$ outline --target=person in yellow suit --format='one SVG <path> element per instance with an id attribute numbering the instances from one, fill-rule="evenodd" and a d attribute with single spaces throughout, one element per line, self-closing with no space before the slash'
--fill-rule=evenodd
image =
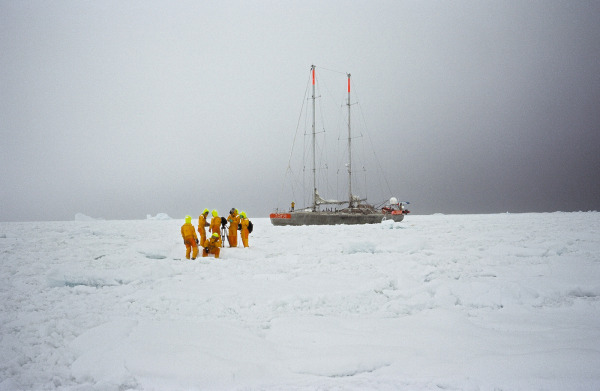
<path id="1" fill-rule="evenodd" d="M 203 244 L 204 249 L 203 250 L 202 257 L 206 257 L 210 254 L 214 254 L 215 258 L 219 258 L 221 245 L 222 245 L 221 240 L 219 234 L 215 232 L 211 235 L 210 239 L 207 239 Z"/>
<path id="2" fill-rule="evenodd" d="M 190 260 L 190 252 L 192 252 L 192 259 L 196 259 L 198 252 L 198 240 L 195 229 L 191 223 L 191 216 L 185 216 L 185 222 L 181 228 L 181 232 L 184 242 L 186 246 L 186 258 Z"/>
<path id="3" fill-rule="evenodd" d="M 248 231 L 249 220 L 246 215 L 246 214 L 243 210 L 240 214 L 241 218 L 240 220 L 241 230 L 241 236 L 244 248 L 245 247 L 249 247 L 248 245 L 249 229 Z"/>
<path id="4" fill-rule="evenodd" d="M 199 216 L 198 225 L 198 231 L 200 235 L 200 243 L 204 243 L 206 239 L 206 230 L 205 228 L 207 224 L 206 218 L 207 218 L 209 211 L 208 209 L 204 209 L 203 213 Z"/>
<path id="5" fill-rule="evenodd" d="M 238 227 L 240 220 L 237 209 L 232 208 L 229 215 L 227 220 L 229 223 L 228 239 L 230 247 L 237 247 L 237 235 Z"/>
<path id="6" fill-rule="evenodd" d="M 221 218 L 219 216 L 217 210 L 213 210 L 212 213 L 212 217 L 210 225 L 209 230 L 212 234 L 216 234 L 220 237 Z"/>

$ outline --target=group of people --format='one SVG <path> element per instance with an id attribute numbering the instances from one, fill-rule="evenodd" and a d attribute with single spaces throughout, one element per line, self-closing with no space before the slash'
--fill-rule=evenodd
<path id="1" fill-rule="evenodd" d="M 213 210 L 210 222 L 208 220 L 209 210 L 205 209 L 199 217 L 197 230 L 200 235 L 199 240 L 195 229 L 191 222 L 191 216 L 186 216 L 184 225 L 181 228 L 181 232 L 186 248 L 186 259 L 196 259 L 199 251 L 198 244 L 203 248 L 202 256 L 206 258 L 209 254 L 213 254 L 215 258 L 219 258 L 221 247 L 225 247 L 221 237 L 221 230 L 227 228 L 227 239 L 230 247 L 238 247 L 238 231 L 240 229 L 243 246 L 248 248 L 248 238 L 251 231 L 251 223 L 243 210 L 240 214 L 236 208 L 231 208 L 230 213 L 227 219 L 220 217 L 217 210 Z M 207 226 L 211 235 L 207 239 L 206 230 Z"/>

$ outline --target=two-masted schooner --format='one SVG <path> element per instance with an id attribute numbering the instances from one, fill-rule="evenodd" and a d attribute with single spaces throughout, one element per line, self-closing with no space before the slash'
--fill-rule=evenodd
<path id="1" fill-rule="evenodd" d="M 315 103 L 316 99 L 315 84 L 315 66 L 311 65 L 312 87 L 312 181 L 313 185 L 312 206 L 299 210 L 292 210 L 282 213 L 278 212 L 269 214 L 272 225 L 324 225 L 347 224 L 370 224 L 379 223 L 389 218 L 399 223 L 409 211 L 405 209 L 404 202 L 398 202 L 396 198 L 392 197 L 389 204 L 382 208 L 378 209 L 352 193 L 352 153 L 351 142 L 352 138 L 351 125 L 351 75 L 347 74 L 348 85 L 347 98 L 348 117 L 347 121 L 348 129 L 348 162 L 347 166 L 348 176 L 348 199 L 343 201 L 323 199 L 319 194 L 317 187 L 316 168 L 316 117 Z M 320 205 L 345 205 L 345 207 L 337 210 L 321 210 Z"/>

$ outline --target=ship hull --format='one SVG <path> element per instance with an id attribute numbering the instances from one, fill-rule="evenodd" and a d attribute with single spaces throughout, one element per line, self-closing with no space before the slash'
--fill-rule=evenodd
<path id="1" fill-rule="evenodd" d="M 404 216 L 402 213 L 385 214 L 381 213 L 370 213 L 366 214 L 360 213 L 328 212 L 312 212 L 298 211 L 287 213 L 272 213 L 270 216 L 271 223 L 276 226 L 290 226 L 313 225 L 341 225 L 376 224 L 389 219 L 399 222 L 403 220 Z"/>

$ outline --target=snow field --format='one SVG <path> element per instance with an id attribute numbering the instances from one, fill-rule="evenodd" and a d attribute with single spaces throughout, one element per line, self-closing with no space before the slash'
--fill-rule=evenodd
<path id="1" fill-rule="evenodd" d="M 136 221 L 97 221 L 80 218 L 73 222 L 0 223 L 1 330 L 0 390 L 30 389 L 91 390 L 201 390 L 208 389 L 481 390 L 494 389 L 549 390 L 600 389 L 600 216 L 597 212 L 557 213 L 540 214 L 454 215 L 409 216 L 401 223 L 354 226 L 272 227 L 267 219 L 252 219 L 256 228 L 250 236 L 250 248 L 223 248 L 220 260 L 212 257 L 187 260 L 179 229 L 183 221 L 158 218 Z"/>

